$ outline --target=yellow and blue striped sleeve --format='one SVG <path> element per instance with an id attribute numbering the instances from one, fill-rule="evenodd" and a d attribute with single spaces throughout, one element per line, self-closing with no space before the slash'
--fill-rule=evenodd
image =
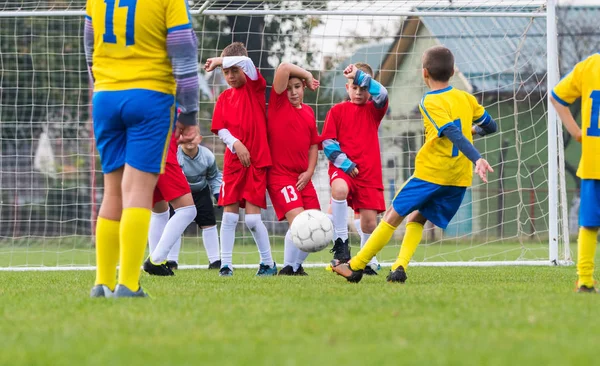
<path id="1" fill-rule="evenodd" d="M 166 26 L 169 33 L 177 30 L 188 29 L 192 29 L 192 23 L 188 5 L 187 0 L 167 0 L 168 2 L 166 18 Z"/>
<path id="2" fill-rule="evenodd" d="M 490 123 L 492 120 L 491 116 L 488 113 L 483 106 L 480 105 L 476 98 L 472 95 L 467 93 L 468 98 L 470 102 L 473 113 L 473 123 L 479 126 L 484 126 Z"/>
<path id="3" fill-rule="evenodd" d="M 431 97 L 432 96 L 425 95 L 422 99 L 419 107 L 423 116 L 425 120 L 430 122 L 437 131 L 439 136 L 443 135 L 442 134 L 444 129 L 449 126 L 454 124 L 450 114 L 446 111 L 437 103 L 436 99 Z"/>
<path id="4" fill-rule="evenodd" d="M 581 97 L 582 92 L 581 89 L 582 81 L 587 59 L 578 63 L 573 70 L 563 77 L 560 82 L 556 85 L 552 91 L 552 96 L 556 101 L 565 106 L 568 106 L 574 102 L 577 98 Z"/>

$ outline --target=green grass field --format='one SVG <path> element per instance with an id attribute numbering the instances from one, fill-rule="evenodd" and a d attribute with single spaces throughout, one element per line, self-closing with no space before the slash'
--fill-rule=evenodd
<path id="1" fill-rule="evenodd" d="M 90 299 L 87 294 L 95 276 L 91 271 L 65 272 L 0 272 L 0 365 L 134 365 L 165 364 L 276 365 L 334 364 L 353 365 L 497 365 L 520 364 L 560 365 L 593 364 L 597 359 L 600 295 L 573 293 L 575 269 L 570 267 L 425 268 L 414 267 L 409 270 L 409 281 L 404 285 L 387 284 L 383 275 L 366 278 L 359 284 L 350 284 L 323 269 L 309 269 L 309 277 L 256 278 L 252 270 L 236 270 L 234 278 L 219 278 L 216 272 L 204 270 L 180 270 L 174 278 L 142 277 L 142 283 L 152 295 L 153 299 Z"/>

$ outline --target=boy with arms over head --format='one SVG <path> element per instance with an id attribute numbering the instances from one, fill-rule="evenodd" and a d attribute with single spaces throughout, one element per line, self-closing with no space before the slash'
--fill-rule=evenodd
<path id="1" fill-rule="evenodd" d="M 399 224 L 407 217 L 406 232 L 403 239 L 398 259 L 393 265 L 386 281 L 404 283 L 407 278 L 405 270 L 421 239 L 424 225 L 427 219 L 444 230 L 459 208 L 467 188 L 472 182 L 472 162 L 476 172 L 487 184 L 486 174 L 493 171 L 487 161 L 482 158 L 472 144 L 472 135 L 476 133 L 482 136 L 496 131 L 496 123 L 472 95 L 449 86 L 449 79 L 454 75 L 454 58 L 450 50 L 442 46 L 435 46 L 425 51 L 422 58 L 424 81 L 431 91 L 426 93 L 419 105 L 425 125 L 425 143 L 417 154 L 414 174 L 403 186 L 397 194 L 381 221 L 365 245 L 349 263 L 332 262 L 333 270 L 351 282 L 360 282 L 363 271 L 369 260 L 387 244 Z"/>
<path id="2" fill-rule="evenodd" d="M 594 270 L 594 261 L 597 243 L 597 236 L 600 225 L 600 164 L 598 160 L 600 153 L 600 54 L 596 53 L 576 65 L 572 71 L 561 80 L 552 92 L 551 100 L 566 128 L 573 137 L 582 144 L 582 152 L 577 174 L 581 179 L 581 201 L 579 215 L 579 224 L 577 270 L 578 277 L 577 286 L 577 292 L 596 292 L 595 283 L 593 278 Z M 568 106 L 581 96 L 581 105 L 582 127 L 578 126 L 571 113 Z"/>
<path id="3" fill-rule="evenodd" d="M 221 256 L 222 266 L 219 272 L 221 276 L 233 276 L 232 257 L 236 228 L 239 218 L 239 207 L 246 209 L 245 221 L 257 245 L 261 260 L 257 276 L 269 276 L 277 274 L 277 268 L 272 258 L 268 232 L 261 218 L 261 208 L 266 209 L 267 168 L 272 164 L 267 138 L 265 101 L 266 82 L 247 55 L 247 51 L 242 43 L 234 42 L 225 48 L 220 57 L 209 58 L 204 66 L 207 71 L 212 71 L 217 67 L 222 66 L 226 81 L 230 87 L 219 96 L 214 111 L 211 131 L 219 136 L 227 146 L 224 160 L 223 177 L 218 204 L 224 208 L 221 230 Z"/>
<path id="4" fill-rule="evenodd" d="M 175 110 L 175 95 L 182 111 L 176 124 L 175 135 L 181 143 L 192 141 L 197 134 L 196 121 L 199 94 L 197 44 L 186 2 L 182 0 L 163 0 L 150 2 L 141 6 L 96 0 L 87 0 L 84 37 L 86 59 L 91 77 L 94 81 L 93 110 L 94 132 L 104 174 L 104 194 L 99 213 L 96 234 L 96 280 L 89 296 L 98 297 L 114 297 L 147 297 L 139 283 L 140 271 L 148 238 L 153 193 L 159 174 L 163 172 L 164 161 L 170 140 Z M 117 263 L 119 267 L 118 286 L 115 280 Z"/>
<path id="5" fill-rule="evenodd" d="M 297 66 L 287 63 L 282 63 L 276 70 L 268 107 L 268 137 L 272 160 L 272 166 L 267 174 L 268 191 L 275 211 L 279 220 L 286 219 L 291 226 L 295 217 L 306 209 L 320 209 L 317 194 L 311 180 L 317 162 L 319 137 L 317 132 L 315 116 L 312 108 L 303 103 L 304 90 L 305 86 L 314 91 L 319 85 L 319 81 L 314 79 L 311 73 Z M 292 241 L 289 229 L 285 235 L 284 254 L 284 267 L 280 270 L 279 275 L 306 275 L 302 265 L 308 254 L 297 248 Z"/>
<path id="6" fill-rule="evenodd" d="M 363 62 L 348 66 L 343 72 L 348 81 L 346 88 L 350 100 L 336 105 L 328 112 L 322 135 L 324 153 L 330 161 L 329 171 L 332 199 L 332 211 L 335 243 L 331 251 L 335 260 L 346 263 L 351 257 L 348 242 L 348 205 L 360 213 L 360 225 L 362 230 L 361 243 L 362 247 L 377 225 L 377 214 L 386 210 L 383 192 L 382 169 L 378 133 L 378 128 L 388 108 L 388 91 L 378 82 L 374 80 L 371 67 Z M 367 274 L 377 274 L 370 265 Z M 377 266 L 375 258 L 372 265 Z"/>

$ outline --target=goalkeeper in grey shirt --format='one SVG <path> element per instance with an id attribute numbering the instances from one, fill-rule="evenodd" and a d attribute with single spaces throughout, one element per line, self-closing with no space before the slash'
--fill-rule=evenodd
<path id="1" fill-rule="evenodd" d="M 219 240 L 212 198 L 217 202 L 222 181 L 222 174 L 217 167 L 214 154 L 207 148 L 200 145 L 203 136 L 199 135 L 190 143 L 181 144 L 177 151 L 177 160 L 183 171 L 190 186 L 197 213 L 195 219 L 195 221 L 202 230 L 202 237 L 209 262 L 209 269 L 219 269 L 221 265 Z M 169 255 L 169 261 L 177 262 L 179 253 L 180 243 L 177 243 Z"/>

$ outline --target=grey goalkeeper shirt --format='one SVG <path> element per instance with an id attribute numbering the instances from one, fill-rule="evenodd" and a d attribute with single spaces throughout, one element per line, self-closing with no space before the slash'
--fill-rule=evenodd
<path id="1" fill-rule="evenodd" d="M 208 185 L 210 185 L 211 194 L 218 194 L 222 183 L 222 174 L 217 167 L 214 154 L 206 147 L 199 145 L 198 148 L 198 152 L 195 157 L 188 157 L 179 146 L 177 153 L 177 160 L 183 171 L 190 186 L 192 192 L 197 192 L 202 191 Z"/>

